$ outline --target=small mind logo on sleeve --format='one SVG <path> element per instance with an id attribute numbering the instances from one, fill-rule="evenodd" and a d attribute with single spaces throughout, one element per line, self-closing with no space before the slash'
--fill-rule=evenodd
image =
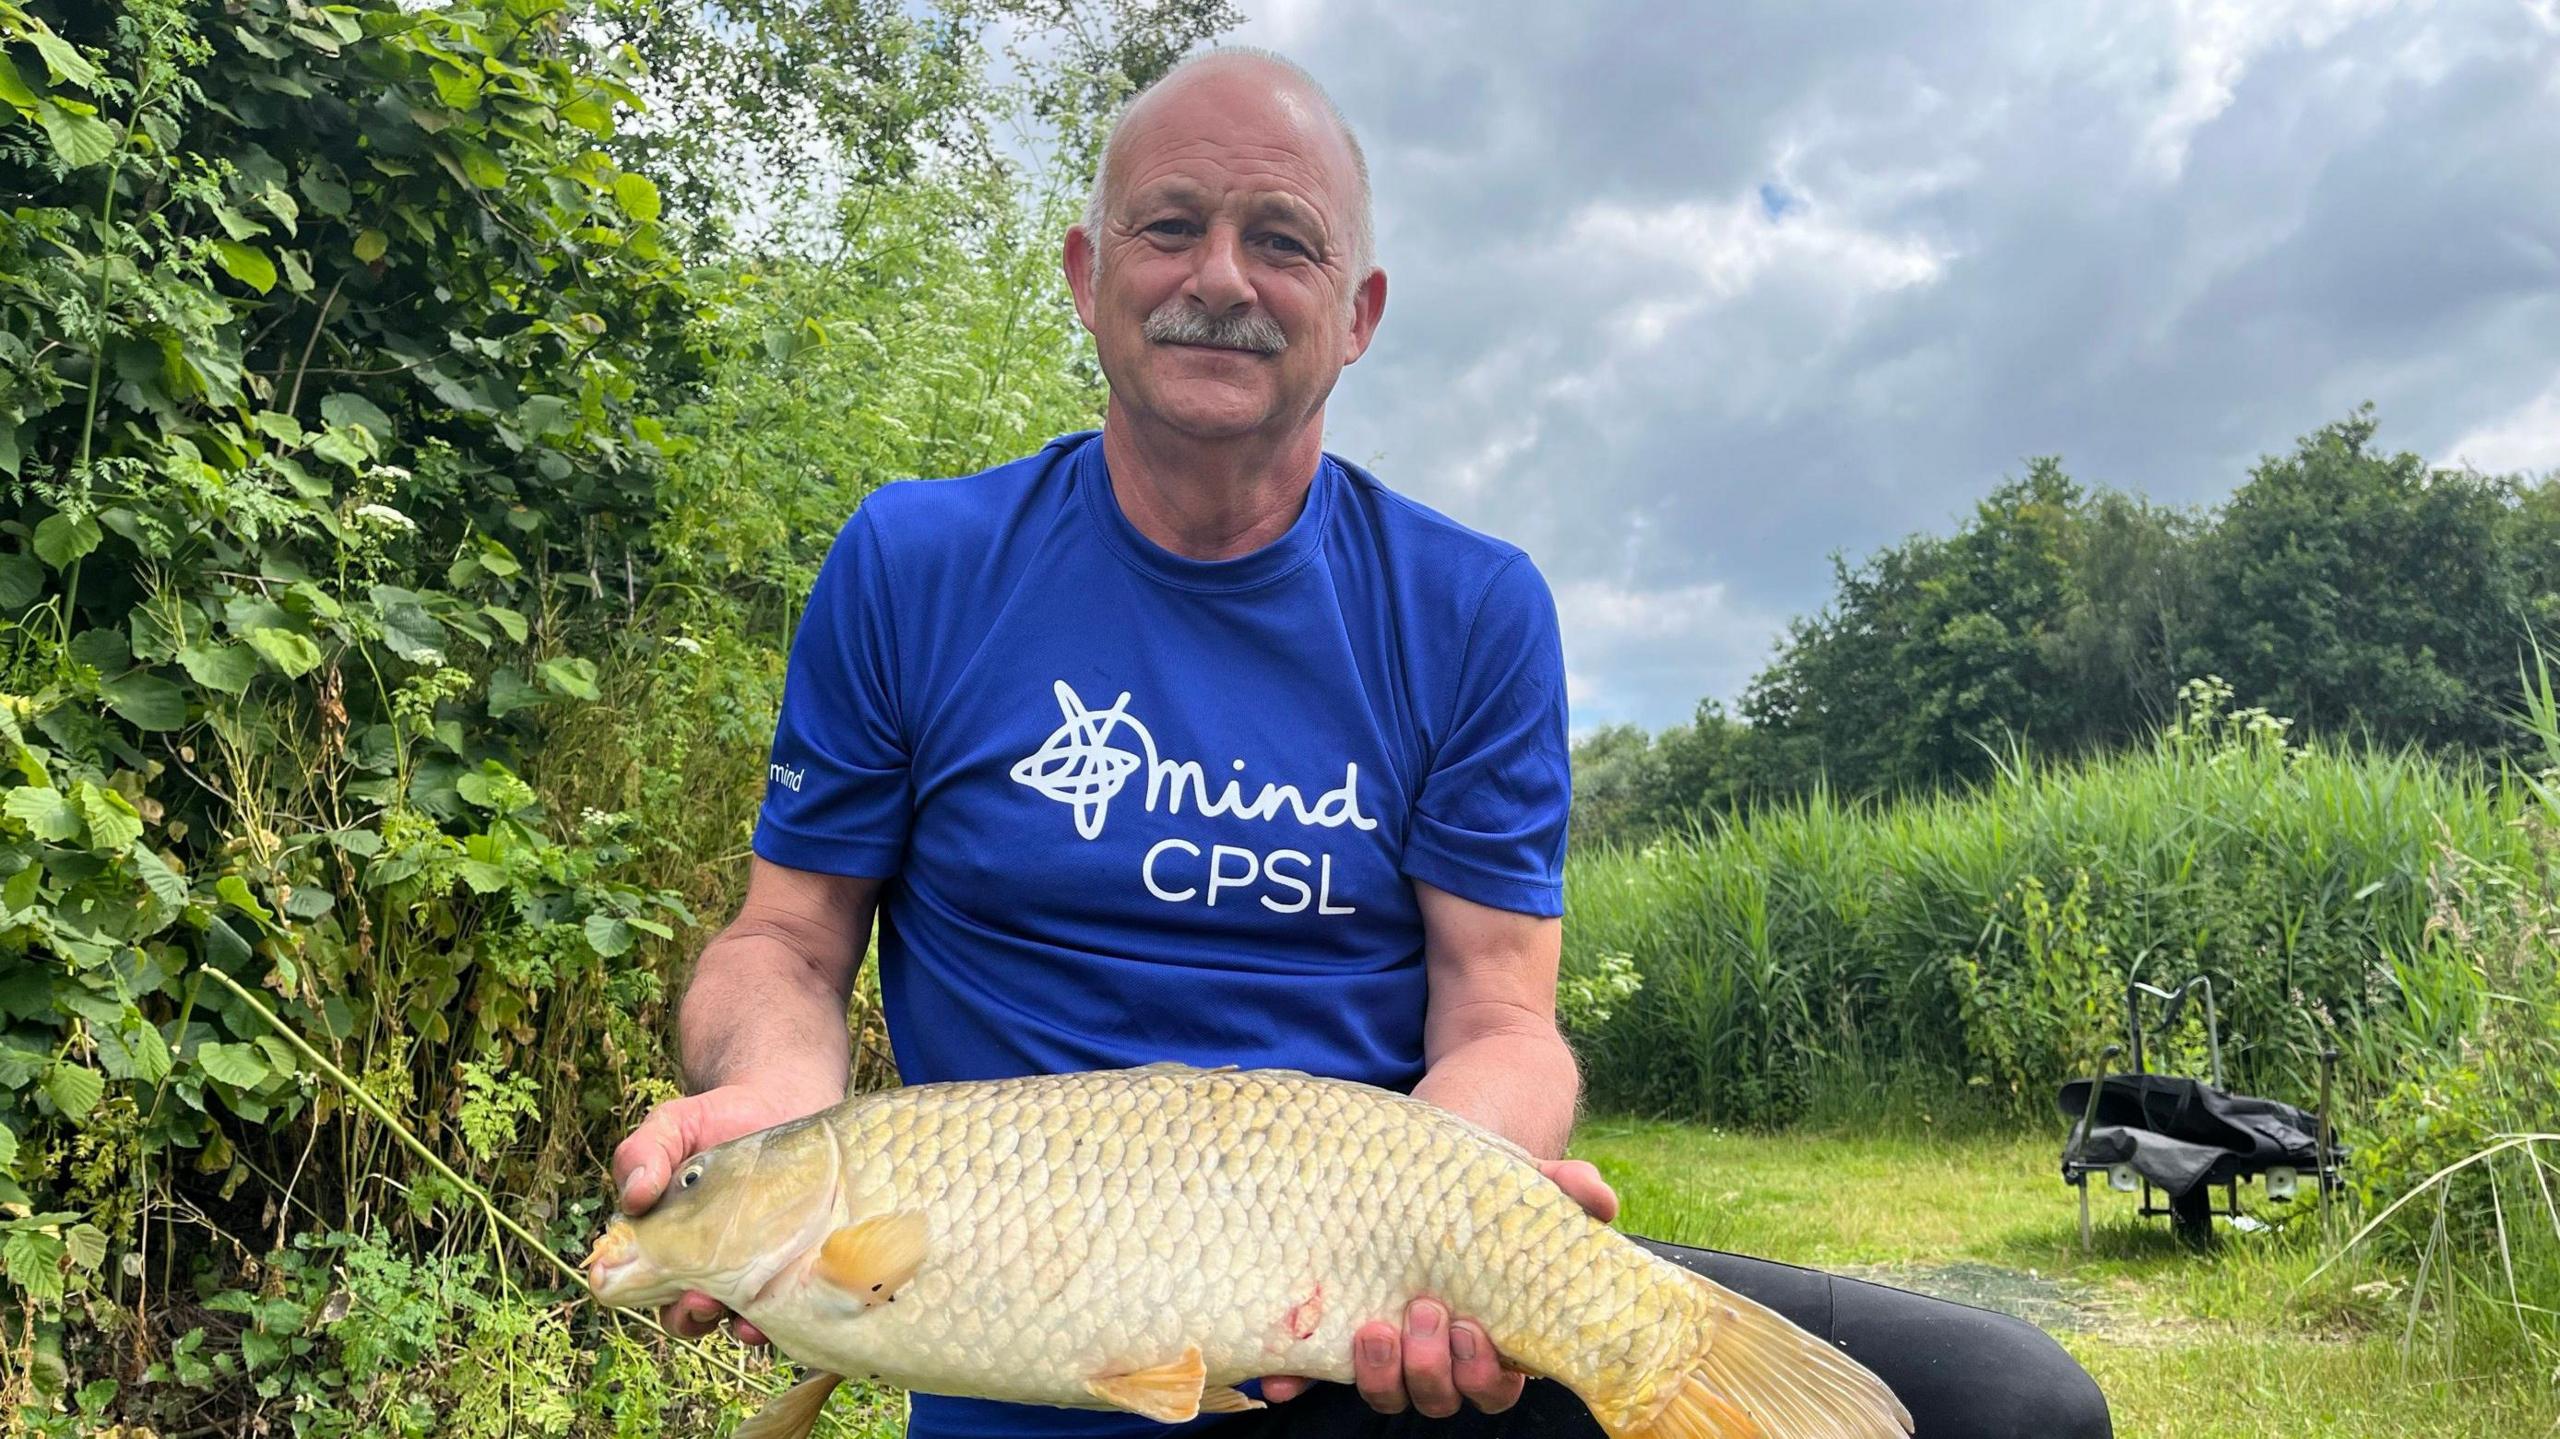
<path id="1" fill-rule="evenodd" d="M 1034 752 L 1011 766 L 1012 780 L 1071 808 L 1077 833 L 1087 841 L 1102 837 L 1111 804 L 1134 777 L 1144 774 L 1143 809 L 1177 815 L 1187 808 L 1200 817 L 1267 822 L 1286 816 L 1308 827 L 1373 831 L 1379 823 L 1360 809 L 1357 763 L 1346 761 L 1342 783 L 1311 798 L 1294 784 L 1265 782 L 1249 794 L 1241 778 L 1230 777 L 1214 791 L 1203 763 L 1163 758 L 1148 727 L 1127 711 L 1132 694 L 1123 690 L 1108 708 L 1093 710 L 1064 679 L 1052 687 L 1063 719 Z M 1223 895 L 1233 903 L 1246 893 L 1274 913 L 1351 914 L 1357 907 L 1335 902 L 1332 892 L 1333 856 L 1290 848 L 1262 849 L 1168 837 L 1149 848 L 1140 865 L 1139 881 L 1158 901 L 1216 906 Z M 1124 729 L 1137 749 L 1112 743 Z M 1244 759 L 1230 762 L 1239 774 L 1248 767 Z"/>

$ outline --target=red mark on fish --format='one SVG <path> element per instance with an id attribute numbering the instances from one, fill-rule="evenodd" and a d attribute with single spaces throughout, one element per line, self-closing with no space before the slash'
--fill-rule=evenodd
<path id="1" fill-rule="evenodd" d="M 1283 1317 L 1282 1324 L 1292 1337 L 1303 1340 L 1313 1336 L 1318 1328 L 1323 1312 L 1323 1285 L 1319 1282 L 1305 1299 L 1290 1308 Z"/>

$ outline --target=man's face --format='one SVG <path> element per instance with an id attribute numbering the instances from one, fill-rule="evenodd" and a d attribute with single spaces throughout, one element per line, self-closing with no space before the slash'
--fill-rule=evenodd
<path id="1" fill-rule="evenodd" d="M 1070 231 L 1065 261 L 1081 318 L 1093 336 L 1116 403 L 1134 418 L 1197 439 L 1288 436 L 1319 411 L 1340 370 L 1365 350 L 1383 304 L 1384 278 L 1351 274 L 1356 178 L 1348 148 L 1319 105 L 1263 66 L 1203 66 L 1149 97 L 1121 129 L 1099 232 Z M 1099 278 L 1087 269 L 1098 250 Z"/>

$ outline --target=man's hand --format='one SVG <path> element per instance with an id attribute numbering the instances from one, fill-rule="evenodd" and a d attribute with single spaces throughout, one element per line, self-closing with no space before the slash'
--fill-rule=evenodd
<path id="1" fill-rule="evenodd" d="M 796 1089 L 776 1084 L 735 1083 L 659 1104 L 615 1150 L 611 1166 L 622 1213 L 643 1214 L 657 1202 L 677 1168 L 693 1155 L 728 1140 L 813 1113 L 835 1102 L 836 1097 L 818 1089 Z M 716 1298 L 691 1290 L 661 1311 L 661 1323 L 681 1337 L 698 1338 L 715 1331 L 728 1311 Z M 763 1344 L 766 1336 L 741 1317 L 732 1326 L 737 1339 L 748 1345 Z"/>
<path id="2" fill-rule="evenodd" d="M 1394 1415 L 1410 1407 L 1430 1418 L 1448 1418 L 1469 1403 L 1489 1414 L 1509 1409 L 1521 1398 L 1526 1376 L 1503 1366 L 1482 1326 L 1472 1319 L 1451 1316 L 1445 1305 L 1427 1297 L 1409 1304 L 1401 1333 L 1392 1323 L 1376 1320 L 1362 1327 L 1353 1337 L 1355 1385 L 1375 1411 Z M 1594 1217 L 1609 1223 L 1618 1213 L 1617 1197 L 1596 1168 L 1582 1160 L 1542 1162 L 1540 1170 Z M 1301 1376 L 1270 1376 L 1263 1380 L 1262 1393 L 1268 1403 L 1282 1403 L 1303 1393 L 1313 1382 Z"/>

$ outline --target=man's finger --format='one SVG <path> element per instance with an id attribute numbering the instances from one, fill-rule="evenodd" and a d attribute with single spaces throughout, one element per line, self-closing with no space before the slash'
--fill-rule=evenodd
<path id="1" fill-rule="evenodd" d="M 1474 1321 L 1461 1319 L 1450 1325 L 1449 1343 L 1454 1381 L 1461 1397 L 1486 1413 L 1498 1413 L 1515 1405 L 1524 1390 L 1525 1376 L 1503 1367 L 1490 1339 Z"/>
<path id="2" fill-rule="evenodd" d="M 725 1309 L 716 1299 L 696 1291 L 688 1291 L 663 1311 L 662 1322 L 669 1331 L 683 1338 L 698 1339 L 715 1332 Z"/>
<path id="3" fill-rule="evenodd" d="M 1297 1397 L 1312 1386 L 1312 1381 L 1304 1376 L 1288 1375 L 1264 1376 L 1261 1382 L 1261 1396 L 1267 1404 L 1277 1405 Z"/>
<path id="4" fill-rule="evenodd" d="M 1452 1373 L 1448 1311 L 1436 1300 L 1422 1299 L 1409 1304 L 1403 1341 L 1403 1385 L 1415 1410 L 1429 1418 L 1445 1418 L 1455 1415 L 1461 1407 L 1461 1398 Z"/>
<path id="5" fill-rule="evenodd" d="M 1619 1203 L 1614 1191 L 1594 1165 L 1582 1160 L 1547 1161 L 1540 1165 L 1541 1171 L 1595 1218 L 1605 1223 L 1614 1221 L 1619 1211 Z"/>
<path id="6" fill-rule="evenodd" d="M 1381 1322 L 1364 1325 L 1354 1338 L 1354 1385 L 1374 1410 L 1387 1414 L 1401 1413 L 1408 1407 L 1400 1338 L 1394 1326 Z"/>
<path id="7" fill-rule="evenodd" d="M 612 1169 L 621 1211 L 635 1215 L 645 1212 L 662 1194 L 674 1165 L 689 1153 L 681 1107 L 688 1101 L 680 1098 L 655 1107 L 613 1153 Z"/>

